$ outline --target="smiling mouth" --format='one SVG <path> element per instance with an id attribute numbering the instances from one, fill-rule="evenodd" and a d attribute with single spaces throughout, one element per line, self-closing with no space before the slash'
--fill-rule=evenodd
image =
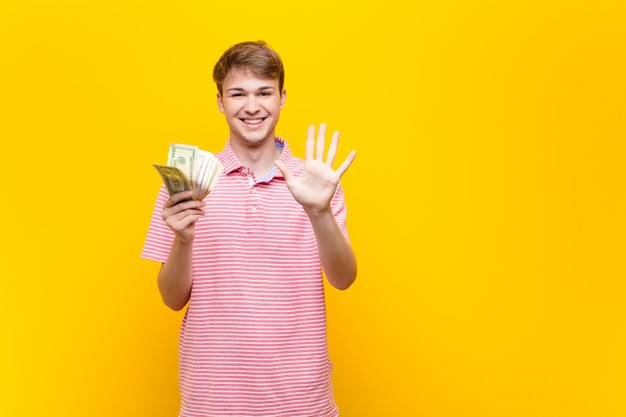
<path id="1" fill-rule="evenodd" d="M 240 119 L 242 122 L 248 125 L 257 125 L 262 123 L 265 119 L 266 118 L 257 118 L 253 119 Z"/>

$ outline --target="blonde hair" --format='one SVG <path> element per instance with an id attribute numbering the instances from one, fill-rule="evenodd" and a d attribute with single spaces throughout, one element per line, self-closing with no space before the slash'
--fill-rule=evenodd
<path id="1" fill-rule="evenodd" d="M 224 52 L 215 65 L 213 72 L 213 79 L 217 86 L 218 92 L 222 95 L 222 86 L 225 79 L 232 69 L 238 69 L 251 72 L 253 74 L 262 78 L 278 80 L 279 86 L 279 90 L 282 91 L 284 84 L 284 69 L 282 61 L 279 55 L 264 41 L 258 41 L 254 42 L 242 42 L 234 45 Z"/>

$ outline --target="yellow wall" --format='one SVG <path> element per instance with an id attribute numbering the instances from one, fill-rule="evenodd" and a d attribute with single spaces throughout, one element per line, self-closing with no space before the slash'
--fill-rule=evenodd
<path id="1" fill-rule="evenodd" d="M 625 221 L 626 5 L 622 0 L 568 1 L 331 1 L 229 2 L 5 0 L 0 4 L 0 164 L 2 232 L 0 306 L 0 416 L 174 416 L 177 409 L 177 332 L 182 314 L 169 311 L 160 301 L 155 281 L 158 265 L 138 258 L 160 180 L 150 163 L 164 163 L 169 142 L 196 143 L 209 150 L 221 150 L 228 132 L 215 104 L 211 67 L 224 49 L 237 41 L 264 39 L 281 52 L 287 68 L 288 100 L 278 130 L 302 156 L 307 125 L 322 122 L 342 131 L 342 157 L 353 147 L 359 155 L 343 181 L 349 205 L 349 225 L 360 268 L 357 284 L 344 293 L 328 288 L 329 334 L 338 403 L 344 417 L 481 417 L 626 416 L 626 225 Z"/>

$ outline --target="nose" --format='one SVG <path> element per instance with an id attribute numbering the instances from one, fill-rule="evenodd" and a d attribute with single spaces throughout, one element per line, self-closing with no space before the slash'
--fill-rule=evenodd
<path id="1" fill-rule="evenodd" d="M 247 113 L 250 114 L 254 114 L 258 112 L 259 112 L 260 108 L 259 104 L 255 95 L 251 94 L 249 95 L 248 95 L 246 99 L 246 103 L 244 108 Z"/>

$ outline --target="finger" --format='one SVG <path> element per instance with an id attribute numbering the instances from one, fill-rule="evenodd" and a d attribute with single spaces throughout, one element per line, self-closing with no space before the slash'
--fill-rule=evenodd
<path id="1" fill-rule="evenodd" d="M 195 204 L 190 207 L 186 207 L 182 204 L 175 207 L 169 210 L 164 210 L 164 216 L 176 221 L 183 219 L 186 215 L 195 214 L 203 215 L 205 211 L 201 208 L 205 206 L 203 205 L 201 206 L 193 203 L 198 203 L 195 201 L 187 203 L 183 204 Z"/>
<path id="2" fill-rule="evenodd" d="M 179 230 L 183 230 L 191 224 L 196 222 L 200 217 L 205 215 L 205 210 L 186 210 L 182 212 L 175 214 L 165 218 L 164 219 L 166 223 L 171 229 L 175 231 Z"/>
<path id="3" fill-rule="evenodd" d="M 317 149 L 316 159 L 322 161 L 324 161 L 323 160 L 325 144 L 326 124 L 322 123 L 319 128 L 318 134 Z"/>
<path id="4" fill-rule="evenodd" d="M 172 223 L 170 227 L 173 231 L 177 231 L 181 232 L 183 231 L 191 225 L 195 223 L 200 217 L 202 215 L 196 214 L 189 214 L 182 219 L 178 220 L 177 221 Z"/>
<path id="5" fill-rule="evenodd" d="M 166 208 L 171 207 L 183 201 L 191 198 L 192 196 L 192 191 L 182 191 L 184 192 L 177 193 L 170 196 L 165 205 Z"/>
<path id="6" fill-rule="evenodd" d="M 344 173 L 345 173 L 352 163 L 356 156 L 356 152 L 355 151 L 351 151 L 339 168 L 338 168 L 336 172 L 338 173 L 340 177 L 342 177 Z"/>
<path id="7" fill-rule="evenodd" d="M 307 160 L 315 158 L 314 157 L 314 142 L 315 126 L 311 125 L 308 130 L 307 140 L 306 145 L 306 158 Z"/>
<path id="8" fill-rule="evenodd" d="M 179 203 L 173 206 L 174 207 L 164 208 L 162 213 L 162 217 L 167 223 L 180 221 L 182 219 L 186 216 L 191 214 L 198 215 L 204 215 L 205 213 L 202 208 L 206 205 L 203 201 L 192 200 Z"/>
<path id="9" fill-rule="evenodd" d="M 284 177 L 286 182 L 290 182 L 293 176 L 292 175 L 290 170 L 286 164 L 282 161 L 276 160 L 274 163 L 276 167 L 280 170 Z"/>
<path id="10" fill-rule="evenodd" d="M 168 207 L 164 207 L 164 211 L 167 211 L 171 215 L 182 212 L 189 209 L 199 209 L 205 206 L 207 204 L 202 200 L 190 200 L 184 199 L 177 202 L 173 205 Z"/>
<path id="11" fill-rule="evenodd" d="M 337 148 L 340 135 L 339 131 L 334 131 L 330 146 L 328 151 L 326 164 L 332 167 L 332 165 L 335 159 L 336 155 Z"/>

